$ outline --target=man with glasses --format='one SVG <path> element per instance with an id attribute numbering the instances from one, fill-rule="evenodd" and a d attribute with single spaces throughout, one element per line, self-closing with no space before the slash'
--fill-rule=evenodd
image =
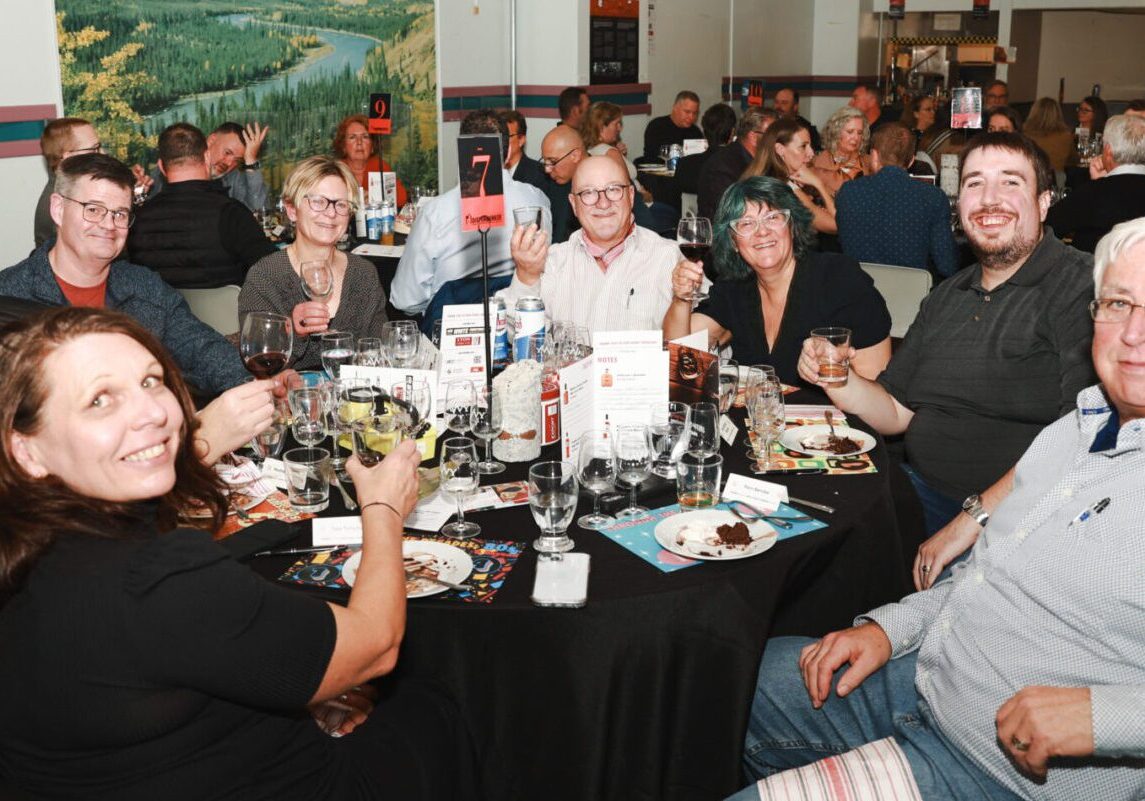
<path id="1" fill-rule="evenodd" d="M 224 187 L 211 180 L 207 160 L 207 142 L 201 131 L 188 123 L 177 123 L 164 129 L 159 138 L 158 168 L 168 182 L 165 190 L 140 207 L 128 239 L 128 253 L 131 261 L 154 269 L 169 285 L 180 288 L 209 288 L 242 283 L 251 265 L 276 250 L 248 209 L 228 196 Z"/>
<path id="2" fill-rule="evenodd" d="M 542 157 L 541 162 L 548 179 L 542 188 L 549 200 L 552 213 L 552 242 L 559 243 L 567 241 L 572 232 L 578 228 L 578 222 L 568 201 L 568 187 L 579 164 L 587 155 L 582 138 L 576 130 L 566 125 L 558 125 L 543 138 L 541 149 Z"/>
<path id="3" fill-rule="evenodd" d="M 395 307 L 411 314 L 422 314 L 445 284 L 461 279 L 479 277 L 481 273 L 481 237 L 476 231 L 461 231 L 461 186 L 456 186 L 443 194 L 425 202 L 408 239 L 390 289 L 390 300 Z M 487 250 L 490 272 L 493 277 L 508 276 L 513 269 L 508 240 L 513 228 L 513 209 L 534 207 L 542 210 L 543 229 L 547 233 L 551 228 L 548 197 L 536 187 L 513 179 L 504 167 L 502 173 L 506 222 L 503 226 L 490 229 L 487 239 Z M 501 137 L 502 153 L 511 152 L 507 127 L 502 116 L 493 110 L 473 111 L 462 120 L 460 134 L 493 134 Z M 456 296 L 450 302 L 466 302 L 463 298 Z"/>
<path id="4" fill-rule="evenodd" d="M 1006 82 L 1001 80 L 994 80 L 985 87 L 983 103 L 985 109 L 1004 106 L 1008 106 L 1009 102 L 1008 90 L 1008 86 Z"/>
<path id="5" fill-rule="evenodd" d="M 520 227 L 513 232 L 511 251 L 517 266 L 510 286 L 498 293 L 511 309 L 519 297 L 540 296 L 544 301 L 547 318 L 587 326 L 591 330 L 661 329 L 663 317 L 671 302 L 671 272 L 683 258 L 677 244 L 635 224 L 633 209 L 635 192 L 624 166 L 609 156 L 593 156 L 582 160 L 572 180 L 572 192 L 564 200 L 572 204 L 582 229 L 572 234 L 567 242 L 549 245 L 543 233 L 534 226 Z"/>
<path id="6" fill-rule="evenodd" d="M 763 133 L 779 117 L 774 110 L 757 107 L 751 107 L 744 112 L 737 126 L 735 140 L 717 149 L 701 169 L 698 185 L 698 216 L 714 219 L 719 202 L 725 190 L 732 184 L 736 182 L 751 163 Z"/>
<path id="7" fill-rule="evenodd" d="M 882 753 L 895 755 L 925 799 L 1140 799 L 1143 780 L 1139 759 L 1145 752 L 1145 641 L 1142 635 L 1141 594 L 1145 548 L 1140 522 L 1145 513 L 1145 218 L 1117 225 L 1097 246 L 1094 271 L 1087 278 L 1092 339 L 1091 359 L 1101 384 L 1078 391 L 1075 410 L 1043 429 L 1018 461 L 1012 484 L 999 493 L 989 519 L 968 559 L 954 568 L 950 579 L 857 617 L 854 627 L 818 639 L 780 638 L 769 641 L 762 662 L 745 745 L 745 764 L 755 778 L 803 765 L 803 777 L 777 776 L 733 796 L 736 801 L 771 797 L 769 790 L 816 776 L 853 777 L 846 763 L 859 764 L 858 755 L 843 753 L 879 739 Z M 892 760 L 866 760 L 875 770 Z M 899 798 L 914 797 L 901 784 Z"/>
<path id="8" fill-rule="evenodd" d="M 527 137 L 527 123 L 524 115 L 514 109 L 498 112 L 508 131 L 508 148 L 505 166 L 515 181 L 526 183 L 542 189 L 546 180 L 546 174 L 540 161 L 532 158 L 526 153 Z"/>
<path id="9" fill-rule="evenodd" d="M 40 246 L 30 257 L 0 273 L 0 295 L 19 297 L 47 304 L 104 307 L 128 313 L 150 330 L 172 354 L 190 382 L 205 393 L 216 394 L 249 380 L 235 347 L 193 315 L 181 295 L 150 270 L 120 258 L 134 217 L 131 193 L 136 180 L 130 169 L 115 159 L 97 152 L 69 157 L 60 164 L 49 208 L 57 229 L 57 237 Z"/>

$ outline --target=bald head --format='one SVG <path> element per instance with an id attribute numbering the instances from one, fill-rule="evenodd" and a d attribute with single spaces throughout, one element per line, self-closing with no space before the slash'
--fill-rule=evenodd
<path id="1" fill-rule="evenodd" d="M 576 170 L 572 183 L 572 206 L 586 238 L 595 244 L 608 247 L 620 241 L 627 233 L 631 224 L 635 192 L 624 164 L 618 160 L 607 156 L 594 156 L 583 159 Z"/>
<path id="2" fill-rule="evenodd" d="M 542 161 L 549 176 L 558 184 L 567 184 L 571 181 L 578 164 L 585 158 L 585 153 L 583 140 L 577 131 L 566 125 L 559 125 L 549 132 L 544 138 L 541 145 Z"/>

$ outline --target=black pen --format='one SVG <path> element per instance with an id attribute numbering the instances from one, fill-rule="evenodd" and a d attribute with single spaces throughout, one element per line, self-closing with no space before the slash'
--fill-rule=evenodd
<path id="1" fill-rule="evenodd" d="M 626 310 L 630 310 L 630 306 L 632 298 L 634 294 L 634 286 L 630 290 L 626 304 Z"/>
<path id="2" fill-rule="evenodd" d="M 764 475 L 820 475 L 828 473 L 825 468 L 808 468 L 804 469 L 794 469 L 790 470 L 780 469 L 768 470 L 762 473 Z"/>
<path id="3" fill-rule="evenodd" d="M 343 545 L 329 545 L 327 546 L 322 546 L 268 550 L 257 552 L 250 556 L 254 557 L 315 553 L 320 553 L 342 549 L 353 546 Z"/>

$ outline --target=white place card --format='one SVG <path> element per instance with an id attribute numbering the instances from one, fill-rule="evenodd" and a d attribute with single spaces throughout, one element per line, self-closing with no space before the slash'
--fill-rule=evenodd
<path id="1" fill-rule="evenodd" d="M 723 501 L 741 500 L 765 512 L 770 513 L 778 509 L 780 503 L 788 501 L 788 491 L 784 485 L 752 478 L 735 473 L 729 475 L 721 496 Z"/>
<path id="2" fill-rule="evenodd" d="M 734 445 L 739 430 L 737 425 L 728 415 L 724 414 L 719 418 L 719 432 L 722 439 L 729 446 Z"/>
<path id="3" fill-rule="evenodd" d="M 337 545 L 351 545 L 362 544 L 362 521 L 360 515 L 338 517 L 317 517 L 312 520 L 312 541 L 314 546 Z"/>
<path id="4" fill-rule="evenodd" d="M 682 152 L 684 156 L 705 152 L 708 150 L 709 144 L 707 139 L 686 139 L 682 141 Z"/>
<path id="5" fill-rule="evenodd" d="M 368 243 L 363 243 L 354 248 L 351 252 L 357 255 L 394 258 L 400 258 L 404 255 L 405 245 L 387 245 Z"/>
<path id="6" fill-rule="evenodd" d="M 283 461 L 279 459 L 268 458 L 263 461 L 262 468 L 262 478 L 266 481 L 283 490 L 287 490 L 287 484 L 284 465 Z"/>

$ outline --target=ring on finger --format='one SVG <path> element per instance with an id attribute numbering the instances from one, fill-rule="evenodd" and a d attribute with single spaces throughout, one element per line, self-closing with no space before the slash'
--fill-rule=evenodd
<path id="1" fill-rule="evenodd" d="M 1012 735 L 1010 739 L 1010 744 L 1016 751 L 1024 753 L 1028 751 L 1031 743 L 1020 740 L 1016 735 Z"/>
<path id="2" fill-rule="evenodd" d="M 928 574 L 931 570 L 931 566 L 927 564 L 925 564 L 920 567 L 921 572 L 924 574 Z"/>

